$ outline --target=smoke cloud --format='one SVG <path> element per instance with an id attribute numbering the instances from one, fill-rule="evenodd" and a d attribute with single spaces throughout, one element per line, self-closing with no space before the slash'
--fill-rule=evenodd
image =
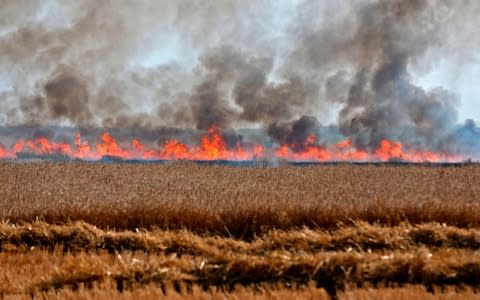
<path id="1" fill-rule="evenodd" d="M 304 144 L 309 135 L 315 135 L 327 116 L 335 113 L 336 125 L 344 136 L 349 137 L 359 149 L 375 148 L 383 138 L 394 138 L 425 149 L 440 150 L 472 150 L 477 146 L 467 141 L 478 132 L 475 122 L 459 120 L 456 109 L 461 102 L 456 95 L 442 87 L 427 90 L 415 83 L 415 74 L 429 72 L 440 58 L 461 56 L 467 64 L 480 46 L 480 39 L 474 34 L 479 25 L 480 2 L 473 0 L 458 1 L 430 0 L 364 0 L 340 4 L 336 1 L 293 1 L 280 5 L 275 1 L 155 1 L 151 0 L 125 1 L 66 0 L 32 1 L 5 0 L 0 13 L 0 120 L 5 127 L 18 125 L 153 129 L 165 127 L 205 130 L 214 125 L 226 130 L 240 127 L 259 126 L 277 143 Z M 232 134 L 232 144 L 239 139 Z"/>

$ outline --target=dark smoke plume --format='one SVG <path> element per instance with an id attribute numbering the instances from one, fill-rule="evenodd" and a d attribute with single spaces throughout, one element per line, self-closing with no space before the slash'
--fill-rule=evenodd
<path id="1" fill-rule="evenodd" d="M 0 126 L 66 126 L 86 128 L 136 129 L 147 132 L 174 127 L 204 131 L 213 125 L 225 130 L 241 127 L 259 126 L 277 143 L 304 144 L 309 135 L 317 135 L 319 126 L 327 125 L 324 119 L 336 115 L 336 125 L 344 136 L 350 137 L 358 148 L 374 149 L 382 139 L 391 138 L 427 149 L 475 152 L 479 145 L 469 140 L 479 134 L 473 120 L 460 125 L 456 109 L 460 103 L 455 94 L 443 88 L 425 89 L 415 82 L 417 73 L 427 73 L 441 57 L 461 57 L 465 64 L 472 60 L 480 45 L 480 40 L 475 33 L 479 26 L 480 2 L 473 0 L 458 1 L 432 0 L 368 0 L 340 3 L 336 1 L 301 1 L 281 4 L 267 1 L 152 1 L 74 0 L 27 1 L 5 0 L 0 15 Z M 229 131 L 229 143 L 237 143 L 241 138 Z"/>
<path id="2" fill-rule="evenodd" d="M 355 40 L 352 41 L 352 46 L 362 52 L 368 53 L 366 59 L 370 60 L 369 64 L 359 70 L 349 90 L 345 105 L 339 115 L 339 123 L 344 133 L 349 136 L 353 136 L 358 147 L 376 146 L 380 140 L 394 136 L 395 132 L 410 127 L 425 130 L 426 136 L 434 141 L 442 140 L 458 119 L 454 107 L 456 101 L 453 96 L 443 90 L 436 90 L 427 92 L 413 84 L 408 69 L 409 63 L 424 53 L 433 43 L 438 35 L 436 31 L 437 27 L 424 31 L 420 29 L 423 14 L 429 9 L 427 1 L 415 1 L 394 1 L 377 3 L 365 9 L 360 18 Z"/>
<path id="3" fill-rule="evenodd" d="M 53 75 L 50 79 L 44 86 L 45 99 L 47 106 L 49 116 L 54 119 L 66 118 L 73 121 L 76 124 L 82 125 L 87 123 L 92 117 L 89 107 L 88 90 L 85 82 L 74 73 L 76 72 L 60 71 Z"/>
<path id="4" fill-rule="evenodd" d="M 304 150 L 306 145 L 310 143 L 307 139 L 311 136 L 316 136 L 317 134 L 319 124 L 316 118 L 311 116 L 303 116 L 297 120 L 296 120 L 291 123 L 275 124 L 271 124 L 268 128 L 268 133 L 277 143 L 282 144 L 286 144 L 291 145 L 292 150 L 300 152 Z"/>

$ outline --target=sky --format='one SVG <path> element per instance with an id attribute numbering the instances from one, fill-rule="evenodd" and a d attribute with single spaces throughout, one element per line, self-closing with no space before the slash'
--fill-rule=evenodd
<path id="1" fill-rule="evenodd" d="M 418 84 L 426 88 L 432 88 L 438 86 L 443 86 L 458 95 L 461 104 L 458 108 L 459 120 L 472 119 L 480 124 L 480 51 L 477 56 L 477 61 L 471 61 L 467 63 L 459 64 L 456 58 L 446 57 L 436 63 L 428 73 L 424 74 L 419 74 L 416 79 Z"/>

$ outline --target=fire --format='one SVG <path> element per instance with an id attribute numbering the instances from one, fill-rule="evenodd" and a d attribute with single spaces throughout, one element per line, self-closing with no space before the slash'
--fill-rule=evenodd
<path id="1" fill-rule="evenodd" d="M 100 156 L 104 156 L 108 155 L 113 156 L 125 158 L 131 158 L 131 154 L 129 151 L 124 149 L 119 146 L 115 138 L 113 137 L 109 134 L 105 132 L 102 136 L 102 142 L 96 145 L 96 151 Z"/>
<path id="2" fill-rule="evenodd" d="M 133 138 L 131 143 L 132 147 L 136 150 L 135 151 L 136 156 L 141 156 L 146 159 L 155 159 L 156 155 L 156 154 L 155 150 L 147 148 L 141 143 L 141 141 L 135 138 Z"/>
<path id="3" fill-rule="evenodd" d="M 107 132 L 103 133 L 98 142 L 91 145 L 89 141 L 83 140 L 79 132 L 74 136 L 73 143 L 52 141 L 44 137 L 28 140 L 19 140 L 9 147 L 0 144 L 0 159 L 15 159 L 19 153 L 30 153 L 41 156 L 57 154 L 76 159 L 89 160 L 99 160 L 106 156 L 112 156 L 124 159 L 159 160 L 237 160 L 241 161 L 274 158 L 292 161 L 308 161 L 315 162 L 338 161 L 381 161 L 398 160 L 412 162 L 446 162 L 461 161 L 462 157 L 443 152 L 422 151 L 396 141 L 388 140 L 381 140 L 377 148 L 373 152 L 356 148 L 351 139 L 342 140 L 333 145 L 322 145 L 318 144 L 315 136 L 311 135 L 306 137 L 304 142 L 297 142 L 293 144 L 286 143 L 273 148 L 267 148 L 263 145 L 243 145 L 239 142 L 232 146 L 227 144 L 221 131 L 218 127 L 212 126 L 205 135 L 200 138 L 199 146 L 190 146 L 175 139 L 167 140 L 158 148 L 150 147 L 144 144 L 138 138 L 133 138 L 129 144 L 119 143 L 116 138 Z"/>
<path id="4" fill-rule="evenodd" d="M 227 159 L 231 159 L 231 152 L 227 148 L 225 141 L 221 134 L 219 130 L 216 126 L 209 127 L 208 133 L 201 138 L 201 143 L 199 153 L 198 151 L 199 158 L 210 160 Z"/>
<path id="5" fill-rule="evenodd" d="M 0 145 L 0 157 L 6 157 L 8 156 L 8 152 L 6 148 L 2 145 Z"/>
<path id="6" fill-rule="evenodd" d="M 408 160 L 408 155 L 403 152 L 401 143 L 387 140 L 381 140 L 380 143 L 379 148 L 375 151 L 375 155 L 381 159 L 379 160 L 387 161 L 385 160 L 393 159 Z"/>
<path id="7" fill-rule="evenodd" d="M 176 140 L 170 140 L 166 142 L 165 143 L 161 152 L 159 153 L 161 158 L 162 157 L 168 160 L 185 159 L 189 158 L 189 151 L 188 147 L 184 144 Z"/>
<path id="8" fill-rule="evenodd" d="M 275 151 L 275 155 L 279 158 L 287 160 L 300 161 L 331 161 L 333 157 L 329 150 L 325 148 L 315 145 L 316 139 L 314 135 L 309 135 L 306 139 L 304 144 L 287 145 L 283 145 Z M 302 149 L 299 152 L 298 149 Z"/>
<path id="9" fill-rule="evenodd" d="M 73 154 L 74 157 L 87 158 L 94 158 L 92 157 L 88 157 L 88 154 L 91 153 L 91 147 L 87 141 L 83 142 L 82 142 L 80 133 L 78 133 L 75 135 L 74 142 L 75 140 L 76 151 L 74 155 Z"/>

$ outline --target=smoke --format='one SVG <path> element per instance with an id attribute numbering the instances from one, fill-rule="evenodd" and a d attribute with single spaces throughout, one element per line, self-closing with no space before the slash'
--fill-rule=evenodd
<path id="1" fill-rule="evenodd" d="M 457 121 L 455 106 L 457 101 L 454 96 L 440 89 L 426 92 L 420 87 L 413 85 L 408 68 L 409 64 L 427 51 L 438 39 L 438 24 L 426 30 L 421 29 L 423 13 L 429 9 L 427 1 L 412 1 L 384 2 L 372 5 L 360 17 L 358 30 L 356 36 L 360 44 L 356 40 L 352 41 L 354 48 L 358 48 L 362 52 L 369 53 L 372 57 L 365 57 L 369 62 L 368 66 L 363 66 L 357 73 L 353 83 L 350 88 L 344 105 L 339 115 L 339 124 L 345 134 L 353 137 L 358 147 L 376 146 L 381 139 L 390 137 L 397 131 L 412 127 L 419 129 L 430 129 L 425 136 L 436 141 L 443 138 L 447 132 Z M 364 45 L 369 49 L 361 49 Z M 417 134 L 423 133 L 418 130 Z"/>
<path id="2" fill-rule="evenodd" d="M 89 109 L 88 102 L 89 104 L 87 85 L 81 78 L 78 78 L 76 72 L 70 72 L 67 70 L 63 70 L 55 73 L 44 86 L 45 99 L 41 101 L 47 102 L 45 106 L 51 119 L 60 119 L 65 118 L 71 120 L 74 124 L 84 125 L 92 118 L 92 114 Z"/>
<path id="3" fill-rule="evenodd" d="M 457 1 L 431 0 L 362 0 L 343 4 L 336 1 L 293 1 L 280 5 L 275 1 L 247 1 L 229 2 L 184 0 L 175 2 L 146 0 L 132 1 L 75 1 L 71 0 L 25 1 L 5 0 L 0 14 L 0 122 L 9 126 L 17 125 L 128 128 L 154 129 L 165 127 L 205 130 L 214 125 L 226 130 L 240 127 L 261 126 L 274 142 L 304 145 L 308 136 L 317 134 L 326 117 L 335 114 L 337 125 L 343 135 L 350 138 L 359 149 L 375 148 L 382 139 L 394 138 L 429 150 L 458 150 L 460 142 L 473 147 L 467 138 L 478 134 L 475 124 L 458 120 L 456 109 L 461 102 L 455 94 L 441 87 L 427 90 L 415 83 L 415 74 L 428 72 L 441 57 L 461 57 L 466 64 L 480 47 L 480 39 L 474 34 L 478 27 L 479 2 L 474 0 Z M 230 143 L 236 143 L 241 138 L 228 133 Z"/>
<path id="4" fill-rule="evenodd" d="M 291 145 L 292 150 L 295 151 L 300 152 L 304 151 L 306 146 L 313 141 L 308 141 L 309 136 L 316 136 L 318 129 L 319 124 L 316 118 L 311 116 L 303 116 L 296 120 L 290 123 L 277 123 L 271 124 L 268 128 L 268 133 L 277 143 L 282 144 L 286 144 Z"/>
<path id="5" fill-rule="evenodd" d="M 302 65 L 306 74 L 321 68 L 329 70 L 325 77 L 319 76 L 319 80 L 323 82 L 325 100 L 343 105 L 338 114 L 338 124 L 343 134 L 351 138 L 358 148 L 376 148 L 382 139 L 395 138 L 420 147 L 438 150 L 447 150 L 451 143 L 450 134 L 458 121 L 456 108 L 460 102 L 454 94 L 440 87 L 428 91 L 415 84 L 411 70 L 424 61 L 430 62 L 430 57 L 448 54 L 454 39 L 447 29 L 452 26 L 458 26 L 462 18 L 469 20 L 472 16 L 467 10 L 478 11 L 479 5 L 471 1 L 453 4 L 445 1 L 409 1 L 370 1 L 354 8 L 337 22 L 311 26 L 302 24 L 295 30 L 298 36 L 297 43 L 303 46 L 296 49 L 287 67 Z M 306 3 L 305 9 L 308 17 L 312 7 Z M 472 43 L 479 43 L 474 37 Z"/>

